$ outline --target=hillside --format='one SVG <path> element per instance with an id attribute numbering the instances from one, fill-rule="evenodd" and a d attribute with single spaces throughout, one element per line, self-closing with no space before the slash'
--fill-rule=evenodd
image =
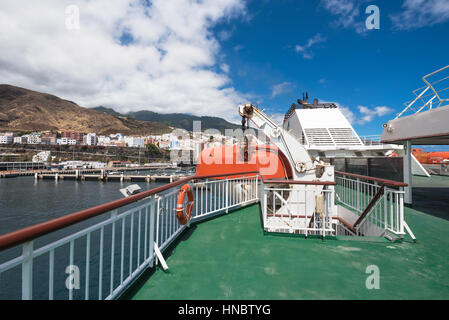
<path id="1" fill-rule="evenodd" d="M 154 134 L 167 133 L 173 130 L 165 124 L 146 121 L 141 121 L 118 117 L 104 112 L 82 107 L 70 101 L 65 100 L 49 94 L 41 93 L 9 85 L 0 84 L 0 131 L 32 131 L 55 130 L 74 130 L 80 132 L 95 132 L 98 134 L 107 134 L 120 132 L 124 134 Z"/>
<path id="2" fill-rule="evenodd" d="M 93 109 L 104 112 L 110 114 L 110 115 L 121 116 L 141 121 L 150 121 L 164 124 L 168 126 L 185 129 L 189 131 L 193 131 L 193 121 L 201 121 L 201 127 L 202 131 L 209 129 L 216 129 L 224 133 L 224 129 L 238 129 L 240 126 L 229 122 L 221 118 L 202 116 L 202 117 L 178 113 L 162 114 L 150 111 L 144 111 L 132 112 L 125 114 L 121 114 L 110 108 L 101 106 Z"/>

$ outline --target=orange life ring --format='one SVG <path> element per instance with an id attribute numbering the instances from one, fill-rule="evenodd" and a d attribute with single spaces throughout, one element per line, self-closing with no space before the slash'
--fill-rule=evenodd
<path id="1" fill-rule="evenodd" d="M 177 207 L 176 209 L 178 221 L 179 221 L 181 225 L 183 225 L 187 224 L 190 219 L 192 215 L 193 210 L 194 200 L 193 192 L 190 186 L 191 185 L 185 184 L 181 189 L 178 195 Z M 184 208 L 184 202 L 185 196 L 187 193 L 187 200 L 188 200 L 186 208 Z"/>

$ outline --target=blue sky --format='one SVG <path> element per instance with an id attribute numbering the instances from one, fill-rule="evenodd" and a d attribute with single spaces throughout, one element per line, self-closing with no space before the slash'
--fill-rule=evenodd
<path id="1" fill-rule="evenodd" d="M 324 1 L 302 1 L 284 0 L 280 1 L 251 1 L 247 3 L 248 19 L 238 19 L 218 25 L 214 30 L 221 42 L 224 61 L 229 67 L 233 84 L 239 91 L 251 93 L 256 101 L 269 112 L 284 114 L 291 104 L 305 91 L 309 91 L 309 97 L 336 102 L 350 109 L 355 117 L 354 127 L 360 135 L 381 134 L 382 124 L 395 117 L 394 113 L 403 109 L 402 103 L 410 99 L 413 90 L 423 85 L 421 77 L 434 70 L 449 64 L 448 19 L 434 24 L 434 19 L 405 16 L 404 1 L 340 1 L 340 4 L 353 3 L 354 11 L 360 11 L 346 26 L 338 22 L 342 16 L 348 21 L 350 15 L 337 15 L 338 8 L 327 8 Z M 357 27 L 365 24 L 365 8 L 373 3 L 380 8 L 380 30 L 357 31 Z M 378 106 L 385 106 L 395 111 L 381 116 L 374 115 L 370 121 L 361 121 L 360 105 L 373 110 Z M 305 46 L 310 39 L 315 39 L 305 55 L 296 49 L 296 45 Z M 404 26 L 393 23 L 392 17 L 400 17 Z M 273 95 L 273 90 L 277 85 L 278 90 Z"/>
<path id="2" fill-rule="evenodd" d="M 295 0 L 50 0 L 30 2 L 26 0 L 1 0 L 0 5 L 0 82 L 56 95 L 86 107 L 107 106 L 121 112 L 148 110 L 163 113 L 175 112 L 222 117 L 230 121 L 239 122 L 237 104 L 254 102 L 280 122 L 291 104 L 307 90 L 311 99 L 338 103 L 347 115 L 360 135 L 381 134 L 381 125 L 394 117 L 403 107 L 402 103 L 410 99 L 413 90 L 423 85 L 421 77 L 448 64 L 449 0 Z M 376 5 L 380 11 L 380 29 L 366 30 L 365 21 L 370 15 L 364 12 L 369 5 Z"/>

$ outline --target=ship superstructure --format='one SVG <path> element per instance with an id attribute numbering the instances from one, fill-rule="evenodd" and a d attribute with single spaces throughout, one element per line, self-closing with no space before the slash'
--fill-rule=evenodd
<path id="1" fill-rule="evenodd" d="M 402 146 L 391 144 L 382 144 L 372 140 L 366 139 L 361 139 L 345 116 L 335 103 L 320 103 L 315 99 L 313 105 L 298 98 L 298 104 L 293 104 L 285 116 L 283 126 L 283 128 L 296 137 L 304 146 L 312 156 L 319 156 L 327 158 L 332 158 L 340 156 L 348 157 L 367 156 L 385 156 L 385 153 L 391 150 L 401 150 Z"/>
<path id="2" fill-rule="evenodd" d="M 371 158 L 375 162 L 382 163 L 382 159 L 389 158 L 396 156 L 402 157 L 404 153 L 402 145 L 393 144 L 380 142 L 380 136 L 360 137 L 357 133 L 340 108 L 334 103 L 319 103 L 318 99 L 314 99 L 313 104 L 308 102 L 307 93 L 305 100 L 298 99 L 296 104 L 292 104 L 285 116 L 283 124 L 283 128 L 288 132 L 297 138 L 312 157 L 326 160 L 332 164 L 334 159 L 345 159 L 349 158 L 356 159 L 364 159 Z M 426 171 L 413 157 L 413 174 L 428 176 Z M 401 172 L 402 168 L 397 168 L 397 172 Z"/>

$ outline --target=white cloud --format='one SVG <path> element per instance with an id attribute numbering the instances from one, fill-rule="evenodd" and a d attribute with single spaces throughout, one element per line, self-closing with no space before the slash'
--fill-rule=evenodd
<path id="1" fill-rule="evenodd" d="M 228 65 L 224 63 L 220 65 L 220 68 L 223 72 L 228 73 L 229 73 L 230 69 L 229 65 Z"/>
<path id="2" fill-rule="evenodd" d="M 34 1 L 31 5 L 29 0 L 1 0 L 0 8 L 0 83 L 7 83 L 53 94 L 89 107 L 101 105 L 113 107 L 122 112 L 145 109 L 160 112 L 186 112 L 199 115 L 207 115 L 213 111 L 215 116 L 223 116 L 230 120 L 238 117 L 235 113 L 236 105 L 249 99 L 246 95 L 235 90 L 226 74 L 214 71 L 216 66 L 226 73 L 229 68 L 218 58 L 220 46 L 211 29 L 215 24 L 247 14 L 243 0 L 205 0 L 201 1 L 177 0 L 153 0 L 150 6 L 144 6 L 145 1 L 133 0 L 58 0 Z M 66 9 L 67 5 L 77 5 L 80 11 L 80 30 L 70 30 L 66 28 Z M 120 42 L 126 33 L 127 45 Z"/>
<path id="3" fill-rule="evenodd" d="M 233 31 L 234 30 L 223 30 L 218 33 L 218 38 L 222 41 L 226 41 L 230 39 L 232 35 Z"/>
<path id="4" fill-rule="evenodd" d="M 348 107 L 342 106 L 337 103 L 336 104 L 348 121 L 352 124 L 354 124 L 356 120 L 356 117 L 354 113 Z"/>
<path id="5" fill-rule="evenodd" d="M 359 6 L 360 8 L 361 3 L 366 2 L 366 0 L 321 0 L 320 5 L 321 6 L 328 11 L 333 15 L 337 16 L 337 20 L 332 22 L 336 27 L 350 28 L 354 29 L 357 33 L 362 34 L 366 32 L 365 21 L 364 17 L 361 16 Z"/>
<path id="6" fill-rule="evenodd" d="M 361 118 L 357 120 L 357 124 L 362 124 L 370 122 L 376 117 L 381 117 L 394 112 L 394 110 L 385 106 L 378 106 L 373 109 L 363 106 L 358 106 L 359 111 L 361 115 Z"/>
<path id="7" fill-rule="evenodd" d="M 273 98 L 284 93 L 291 91 L 292 87 L 293 87 L 292 83 L 288 82 L 284 82 L 273 86 L 272 93 L 272 98 Z"/>
<path id="8" fill-rule="evenodd" d="M 378 106 L 372 109 L 365 106 L 358 106 L 357 108 L 360 114 L 357 114 L 348 107 L 342 105 L 338 103 L 335 103 L 340 110 L 341 110 L 343 114 L 352 125 L 357 124 L 361 125 L 373 121 L 377 117 L 382 117 L 386 115 L 390 114 L 394 112 L 394 110 L 386 106 Z"/>
<path id="9" fill-rule="evenodd" d="M 394 28 L 400 30 L 409 30 L 437 24 L 445 22 L 449 20 L 449 1 L 445 0 L 405 0 L 402 5 L 403 10 L 401 13 L 390 15 Z"/>
<path id="10" fill-rule="evenodd" d="M 269 113 L 267 114 L 270 118 L 270 119 L 274 121 L 277 125 L 282 126 L 284 121 L 285 114 L 279 113 Z"/>
<path id="11" fill-rule="evenodd" d="M 307 43 L 304 45 L 296 45 L 295 47 L 295 51 L 302 54 L 304 59 L 311 59 L 313 58 L 313 54 L 309 49 L 315 45 L 326 41 L 326 38 L 324 37 L 319 33 L 313 37 L 308 39 Z"/>
<path id="12" fill-rule="evenodd" d="M 243 45 L 237 45 L 232 49 L 236 52 L 240 52 L 239 51 L 245 48 L 244 47 Z"/>

